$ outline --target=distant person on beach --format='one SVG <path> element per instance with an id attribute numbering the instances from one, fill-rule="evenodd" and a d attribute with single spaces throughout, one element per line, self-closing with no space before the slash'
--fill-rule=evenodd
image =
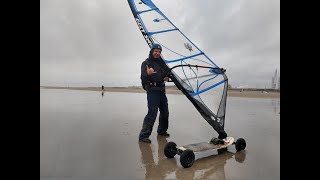
<path id="1" fill-rule="evenodd" d="M 102 84 L 102 89 L 104 92 L 104 86 Z"/>
<path id="2" fill-rule="evenodd" d="M 170 136 L 167 132 L 168 126 L 168 120 L 169 116 L 168 103 L 165 90 L 165 81 L 168 81 L 169 77 L 165 77 L 165 71 L 160 64 L 161 60 L 161 56 L 162 48 L 159 44 L 153 44 L 151 48 L 149 53 L 149 57 L 142 63 L 141 68 L 141 81 L 143 88 L 147 93 L 148 108 L 148 112 L 144 119 L 141 131 L 139 135 L 139 142 L 151 143 L 149 136 L 151 135 L 152 131 L 157 115 L 159 109 L 160 113 L 159 120 L 159 124 L 157 130 L 158 135 L 163 136 L 169 137 Z"/>

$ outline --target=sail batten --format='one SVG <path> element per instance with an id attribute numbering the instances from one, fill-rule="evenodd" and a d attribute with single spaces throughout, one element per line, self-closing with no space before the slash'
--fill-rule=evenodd
<path id="1" fill-rule="evenodd" d="M 151 9 L 142 11 L 137 11 L 137 14 L 140 14 L 152 11 L 157 10 L 159 8 L 155 8 Z"/>
<path id="2" fill-rule="evenodd" d="M 185 60 L 186 59 L 192 58 L 203 54 L 204 53 L 200 53 L 190 56 L 184 57 L 179 59 L 171 60 L 165 60 L 166 63 L 171 63 Z"/>
<path id="3" fill-rule="evenodd" d="M 154 32 L 150 32 L 147 34 L 152 35 L 162 33 L 173 31 L 178 30 L 179 29 L 170 29 L 161 31 Z"/>

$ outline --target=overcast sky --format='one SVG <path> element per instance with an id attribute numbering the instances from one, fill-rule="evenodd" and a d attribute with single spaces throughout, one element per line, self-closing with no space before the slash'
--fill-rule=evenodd
<path id="1" fill-rule="evenodd" d="M 148 56 L 149 48 L 139 30 L 126 0 L 40 0 L 40 85 L 75 86 L 125 86 L 140 85 L 140 70 L 141 62 Z M 280 72 L 280 0 L 155 0 L 153 1 L 181 31 L 203 51 L 219 66 L 226 69 L 230 84 L 235 87 L 248 85 L 250 87 L 258 88 L 271 87 L 271 80 L 277 68 L 279 78 Z"/>

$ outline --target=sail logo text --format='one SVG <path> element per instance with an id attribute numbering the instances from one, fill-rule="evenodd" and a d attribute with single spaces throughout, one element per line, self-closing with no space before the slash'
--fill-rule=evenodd
<path id="1" fill-rule="evenodd" d="M 145 30 L 144 29 L 142 25 L 142 23 L 141 23 L 139 18 L 135 18 L 136 20 L 136 22 L 140 30 L 143 34 L 144 37 L 148 44 L 149 45 L 151 46 L 152 44 L 151 40 L 150 40 L 148 35 L 147 35 Z"/>

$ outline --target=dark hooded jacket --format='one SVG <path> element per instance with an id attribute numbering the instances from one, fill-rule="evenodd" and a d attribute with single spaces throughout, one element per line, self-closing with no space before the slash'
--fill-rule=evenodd
<path id="1" fill-rule="evenodd" d="M 161 57 L 157 59 L 154 58 L 152 54 L 153 50 L 151 50 L 149 54 L 149 58 L 148 58 L 144 61 L 143 62 L 141 66 L 141 75 L 140 77 L 143 88 L 147 91 L 159 90 L 165 92 L 165 84 L 163 79 L 165 76 L 165 71 L 162 67 L 160 63 L 161 59 L 160 60 Z M 149 68 L 153 68 L 156 73 L 149 75 L 147 73 L 147 65 Z"/>

